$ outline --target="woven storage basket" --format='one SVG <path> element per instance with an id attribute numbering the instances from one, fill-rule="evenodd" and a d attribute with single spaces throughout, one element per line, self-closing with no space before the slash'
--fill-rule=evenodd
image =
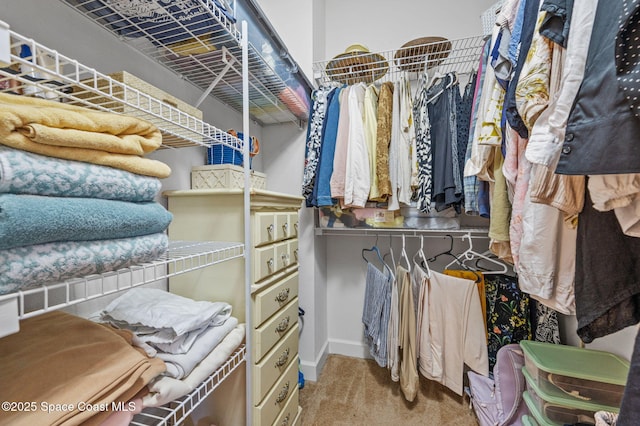
<path id="1" fill-rule="evenodd" d="M 244 171 L 241 167 L 229 164 L 222 165 L 209 165 L 192 167 L 191 176 L 191 189 L 201 189 L 244 188 Z M 266 189 L 266 174 L 253 171 L 251 171 L 250 180 L 251 189 Z"/>

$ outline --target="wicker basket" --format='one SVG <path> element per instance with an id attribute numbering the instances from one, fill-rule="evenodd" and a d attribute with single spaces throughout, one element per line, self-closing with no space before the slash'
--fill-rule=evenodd
<path id="1" fill-rule="evenodd" d="M 202 139 L 200 135 L 184 128 L 197 128 L 194 121 L 203 119 L 203 112 L 187 103 L 155 87 L 141 79 L 125 71 L 109 74 L 112 79 L 153 98 L 151 102 L 146 96 L 139 96 L 135 91 L 125 90 L 124 86 L 114 83 L 110 86 L 109 80 L 103 79 L 82 81 L 83 83 L 104 93 L 111 93 L 113 97 L 123 101 L 121 102 L 99 94 L 94 91 L 88 91 L 78 86 L 74 87 L 73 95 L 84 101 L 75 103 L 83 106 L 87 103 L 95 104 L 110 111 L 144 119 L 164 129 L 162 142 L 166 144 L 175 143 L 181 143 L 181 138 L 198 141 Z M 158 117 L 133 107 L 123 102 L 127 102 L 133 105 L 137 105 L 146 110 L 158 115 Z M 173 107 L 192 117 L 172 112 L 166 105 Z M 169 123 L 178 123 L 181 125 L 173 125 Z"/>
<path id="2" fill-rule="evenodd" d="M 244 171 L 242 167 L 229 164 L 221 165 L 209 165 L 192 167 L 191 176 L 191 189 L 199 189 L 244 188 Z M 250 181 L 252 189 L 266 189 L 266 174 L 253 171 L 251 171 Z"/>

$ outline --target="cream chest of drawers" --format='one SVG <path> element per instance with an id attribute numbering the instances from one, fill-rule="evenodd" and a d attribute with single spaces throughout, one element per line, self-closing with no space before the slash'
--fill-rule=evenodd
<path id="1" fill-rule="evenodd" d="M 253 425 L 264 425 L 292 426 L 299 420 L 298 385 L 298 214 L 303 198 L 261 190 L 252 190 L 250 198 L 251 249 L 251 365 L 246 367 L 251 370 L 253 387 L 250 391 Z M 169 228 L 169 235 L 172 240 L 244 241 L 243 210 L 243 190 L 237 189 L 169 191 L 164 194 L 168 200 L 168 209 L 175 217 Z M 233 315 L 245 323 L 244 259 L 238 259 L 182 276 L 170 278 L 170 291 L 199 300 L 213 300 L 226 301 L 233 305 Z M 245 395 L 236 395 L 243 400 Z"/>

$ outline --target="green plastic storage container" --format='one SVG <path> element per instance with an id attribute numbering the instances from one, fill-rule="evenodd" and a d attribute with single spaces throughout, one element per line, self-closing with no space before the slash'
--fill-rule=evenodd
<path id="1" fill-rule="evenodd" d="M 534 419 L 533 417 L 527 415 L 523 415 L 521 419 L 523 426 L 538 426 L 538 424 Z"/>
<path id="2" fill-rule="evenodd" d="M 588 401 L 581 400 L 565 394 L 560 389 L 554 388 L 551 392 L 547 393 L 538 387 L 525 367 L 523 367 L 523 373 L 526 381 L 527 391 L 531 400 L 536 406 L 536 411 L 548 421 L 560 424 L 569 424 L 582 423 L 595 424 L 594 418 L 595 412 L 599 411 L 618 412 L 620 408 L 596 404 Z"/>
<path id="3" fill-rule="evenodd" d="M 532 380 L 541 391 L 547 394 L 553 394 L 558 390 L 578 400 L 611 407 L 619 407 L 622 399 L 629 369 L 629 362 L 621 357 L 607 352 L 576 347 L 531 341 L 523 341 L 519 343 L 523 350 L 525 361 L 525 367 Z"/>

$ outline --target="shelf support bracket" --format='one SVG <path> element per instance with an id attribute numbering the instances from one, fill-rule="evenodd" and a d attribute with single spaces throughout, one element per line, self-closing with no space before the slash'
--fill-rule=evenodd
<path id="1" fill-rule="evenodd" d="M 223 46 L 222 48 L 223 52 L 222 57 L 222 61 L 226 64 L 222 71 L 216 77 L 209 86 L 203 93 L 198 100 L 195 106 L 197 109 L 203 101 L 208 97 L 211 92 L 217 85 L 231 68 L 235 64 L 236 60 L 230 53 L 227 48 Z"/>

